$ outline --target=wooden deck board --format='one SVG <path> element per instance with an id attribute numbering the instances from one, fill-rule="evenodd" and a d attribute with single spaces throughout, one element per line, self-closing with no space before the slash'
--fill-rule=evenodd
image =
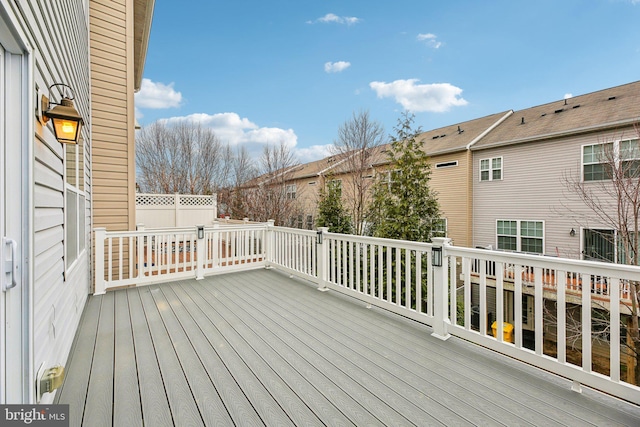
<path id="1" fill-rule="evenodd" d="M 91 425 L 97 427 L 112 425 L 113 409 L 113 384 L 114 336 L 114 305 L 115 293 L 104 294 L 101 302 L 100 315 L 88 389 L 86 405 L 83 418 L 82 425 Z"/>
<path id="2" fill-rule="evenodd" d="M 333 292 L 319 292 L 310 284 L 273 271 L 258 270 L 116 291 L 89 298 L 67 368 L 67 376 L 56 402 L 70 404 L 71 425 L 103 425 L 257 425 L 621 425 L 640 425 L 640 408 L 587 389 L 581 394 L 570 391 L 570 382 L 456 338 L 444 342 L 430 336 L 430 328 Z"/>
<path id="3" fill-rule="evenodd" d="M 133 337 L 127 294 L 125 292 L 115 293 L 115 357 L 114 366 L 113 425 L 142 426 L 142 412 L 140 402 L 140 395 L 138 383 Z"/>
<path id="4" fill-rule="evenodd" d="M 157 426 L 169 425 L 173 424 L 171 412 L 167 402 L 167 397 L 151 336 L 143 308 L 138 288 L 120 291 L 127 294 L 130 311 L 130 316 L 134 341 L 134 354 L 136 361 L 137 373 L 140 395 L 139 400 L 141 405 L 142 415 L 146 425 Z"/>
<path id="5" fill-rule="evenodd" d="M 173 344 L 160 317 L 159 311 L 170 308 L 156 305 L 151 293 L 160 291 L 157 287 L 147 287 L 139 289 L 143 307 L 146 316 L 163 380 L 174 423 L 179 426 L 186 425 L 193 426 L 204 425 L 203 421 L 184 374 Z"/>
<path id="6" fill-rule="evenodd" d="M 74 366 L 73 375 L 66 375 L 64 382 L 64 386 L 56 396 L 56 402 L 65 403 L 69 403 L 69 415 L 71 425 L 79 425 L 83 417 L 93 358 L 93 353 L 97 334 L 101 297 L 88 298 L 87 304 L 84 309 L 79 328 L 74 341 L 69 360 L 68 366 Z"/>

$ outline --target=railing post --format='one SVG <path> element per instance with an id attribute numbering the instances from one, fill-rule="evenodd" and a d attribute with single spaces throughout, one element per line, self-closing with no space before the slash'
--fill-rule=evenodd
<path id="1" fill-rule="evenodd" d="M 105 271 L 104 267 L 105 259 L 104 246 L 106 235 L 106 228 L 94 228 L 95 238 L 95 284 L 94 295 L 98 295 L 105 294 L 106 290 L 106 286 L 104 277 Z"/>
<path id="2" fill-rule="evenodd" d="M 211 250 L 211 254 L 212 268 L 216 268 L 216 267 L 220 266 L 219 256 L 218 251 L 220 235 L 219 230 L 220 224 L 216 219 L 213 223 L 213 230 L 210 243 Z"/>
<path id="3" fill-rule="evenodd" d="M 327 227 L 319 227 L 318 229 L 316 242 L 317 246 L 317 272 L 318 290 L 323 291 L 328 291 L 327 282 L 327 275 L 329 266 L 328 245 L 325 238 L 325 234 L 329 232 Z"/>
<path id="4" fill-rule="evenodd" d="M 265 240 L 266 240 L 265 245 L 265 261 L 267 270 L 272 268 L 271 264 L 273 261 L 275 233 L 274 232 L 275 220 L 267 220 L 267 226 Z"/>
<path id="5" fill-rule="evenodd" d="M 450 336 L 447 330 L 447 325 L 451 323 L 448 315 L 449 287 L 449 260 L 446 249 L 450 245 L 451 239 L 442 237 L 432 239 L 432 257 L 433 279 L 434 315 L 433 331 L 432 336 L 446 341 Z"/>
<path id="6" fill-rule="evenodd" d="M 140 278 L 143 276 L 145 262 L 144 257 L 144 236 L 138 234 L 137 239 L 137 262 L 138 272 L 137 277 Z M 145 228 L 143 223 L 138 223 L 140 224 L 136 224 L 136 230 L 140 232 L 144 232 Z"/>
<path id="7" fill-rule="evenodd" d="M 196 237 L 197 239 L 195 255 L 196 257 L 196 280 L 202 280 L 204 277 L 204 269 L 206 254 L 205 236 L 204 229 L 204 225 L 196 225 Z"/>

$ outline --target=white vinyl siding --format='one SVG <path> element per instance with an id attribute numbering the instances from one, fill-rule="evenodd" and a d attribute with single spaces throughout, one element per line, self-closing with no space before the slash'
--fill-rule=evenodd
<path id="1" fill-rule="evenodd" d="M 502 220 L 497 220 L 496 227 L 496 238 L 497 248 L 501 250 L 535 253 L 544 253 L 544 221 Z"/>

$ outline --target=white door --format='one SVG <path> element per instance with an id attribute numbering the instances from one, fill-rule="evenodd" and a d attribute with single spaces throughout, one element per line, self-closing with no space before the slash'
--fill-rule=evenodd
<path id="1" fill-rule="evenodd" d="M 23 101 L 21 95 L 23 88 L 23 56 L 7 53 L 0 42 L 0 228 L 0 276 L 2 284 L 0 294 L 0 351 L 1 365 L 0 403 L 24 403 L 27 398 L 25 383 L 28 373 L 25 361 L 25 341 L 29 335 L 25 333 L 26 322 L 24 318 L 26 297 L 27 293 L 23 285 L 22 247 L 23 225 L 24 220 L 22 214 L 24 181 L 22 167 L 23 123 Z"/>

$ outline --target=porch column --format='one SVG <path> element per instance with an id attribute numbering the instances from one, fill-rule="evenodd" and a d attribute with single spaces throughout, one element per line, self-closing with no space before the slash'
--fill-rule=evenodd
<path id="1" fill-rule="evenodd" d="M 451 323 L 448 315 L 449 287 L 449 259 L 447 255 L 447 248 L 450 244 L 451 240 L 448 238 L 432 238 L 432 258 L 431 262 L 433 271 L 434 310 L 433 336 L 442 340 L 447 340 L 450 336 L 447 330 L 447 326 Z M 442 262 L 440 266 L 432 265 L 435 260 Z M 433 257 L 434 253 L 438 255 Z"/>

